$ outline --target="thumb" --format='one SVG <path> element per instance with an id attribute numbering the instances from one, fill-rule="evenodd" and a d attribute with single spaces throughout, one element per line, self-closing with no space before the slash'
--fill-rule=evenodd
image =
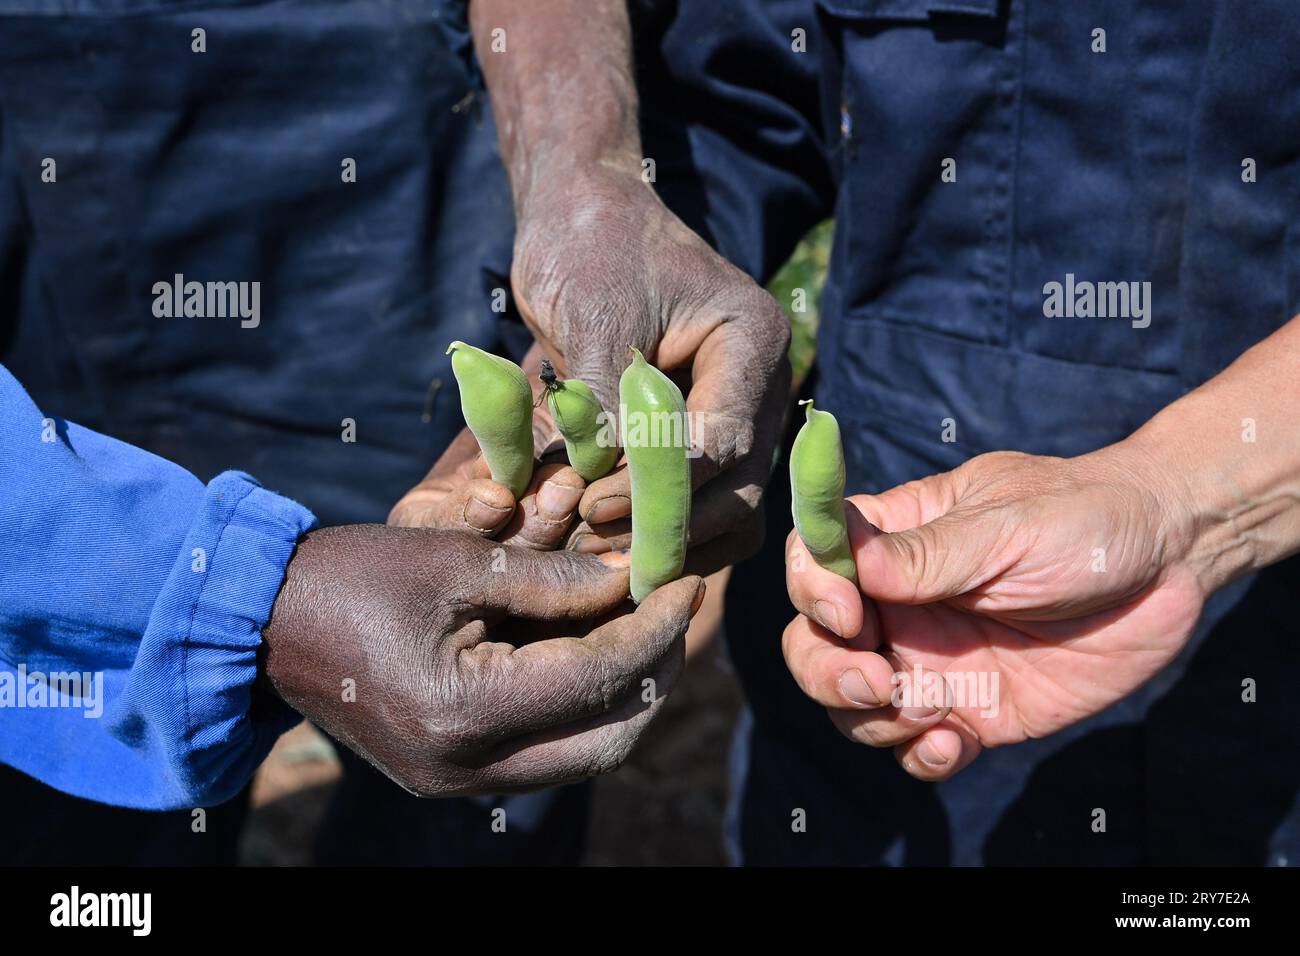
<path id="1" fill-rule="evenodd" d="M 675 633 L 679 636 L 684 634 L 691 620 L 700 607 L 706 592 L 706 585 L 702 577 L 687 575 L 659 587 L 644 599 L 632 616 L 640 627 L 655 628 Z"/>
<path id="2" fill-rule="evenodd" d="M 473 574 L 467 586 L 467 603 L 482 611 L 501 612 L 508 616 L 538 620 L 574 620 L 594 618 L 607 614 L 629 597 L 629 578 L 626 557 L 616 553 L 599 557 L 567 551 L 543 552 L 525 548 L 499 546 L 487 552 L 491 558 L 486 571 Z"/>
<path id="3" fill-rule="evenodd" d="M 984 584 L 1003 570 L 995 564 L 1006 525 L 996 513 L 961 512 L 957 510 L 913 528 L 888 534 L 870 525 L 860 540 L 854 541 L 853 546 L 861 590 L 872 599 L 896 604 L 923 604 L 954 598 Z"/>

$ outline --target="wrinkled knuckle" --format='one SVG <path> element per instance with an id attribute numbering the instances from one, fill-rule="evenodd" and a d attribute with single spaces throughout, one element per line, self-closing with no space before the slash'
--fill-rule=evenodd
<path id="1" fill-rule="evenodd" d="M 420 719 L 420 730 L 428 751 L 439 758 L 452 758 L 468 754 L 476 750 L 481 740 L 482 727 L 488 714 L 479 680 L 459 680 L 445 682 L 437 692 L 437 704 L 428 708 Z"/>
<path id="2" fill-rule="evenodd" d="M 752 422 L 746 421 L 739 424 L 735 431 L 733 458 L 735 462 L 743 462 L 749 459 L 753 452 L 755 444 L 755 429 Z"/>
<path id="3" fill-rule="evenodd" d="M 764 336 L 762 342 L 772 354 L 780 351 L 783 355 L 790 337 L 790 325 L 788 317 L 776 299 L 764 289 L 756 285 L 746 276 L 743 280 L 747 286 L 739 301 L 746 321 L 756 333 Z"/>
<path id="4" fill-rule="evenodd" d="M 913 588 L 913 600 L 919 595 L 922 585 L 929 580 L 927 576 L 929 560 L 927 553 L 928 549 L 922 546 L 914 535 L 901 535 L 891 538 L 903 578 L 911 583 Z"/>
<path id="5" fill-rule="evenodd" d="M 765 292 L 763 292 L 768 307 L 762 311 L 760 331 L 770 342 L 770 353 L 783 359 L 788 351 L 792 336 L 790 322 L 784 311 L 772 297 Z"/>
<path id="6" fill-rule="evenodd" d="M 589 687 L 586 703 L 588 713 L 606 713 L 615 705 L 620 693 L 620 684 L 617 670 L 612 660 L 604 653 L 593 652 L 589 660 L 592 676 Z"/>
<path id="7" fill-rule="evenodd" d="M 752 422 L 728 416 L 716 415 L 699 421 L 695 427 L 701 434 L 692 433 L 692 444 L 704 448 L 714 467 L 713 474 L 734 468 L 750 459 L 755 445 L 755 430 Z"/>
<path id="8" fill-rule="evenodd" d="M 546 590 L 561 593 L 572 593 L 583 588 L 588 582 L 588 569 L 583 556 L 571 551 L 555 551 L 528 569 L 526 573 L 540 584 Z"/>

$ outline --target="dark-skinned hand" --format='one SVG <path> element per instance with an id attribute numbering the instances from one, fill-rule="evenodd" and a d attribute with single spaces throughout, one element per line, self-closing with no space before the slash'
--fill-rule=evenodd
<path id="1" fill-rule="evenodd" d="M 413 794 L 432 796 L 518 791 L 579 780 L 617 768 L 655 715 L 682 669 L 686 628 L 702 596 L 702 581 L 687 577 L 654 591 L 633 613 L 625 602 L 628 586 L 625 560 L 499 547 L 473 534 L 363 525 L 322 529 L 301 540 L 264 633 L 264 678 L 285 701 Z"/>
<path id="2" fill-rule="evenodd" d="M 693 500 L 688 570 L 703 575 L 754 554 L 762 541 L 762 491 L 769 477 L 789 385 L 788 320 L 771 296 L 722 258 L 666 208 L 639 176 L 607 168 L 542 188 L 524 204 L 512 269 L 512 286 L 522 314 L 562 377 L 585 380 L 614 420 L 618 413 L 618 382 L 631 357 L 630 345 L 679 381 L 686 398 L 695 457 L 692 461 Z M 574 470 L 552 459 L 558 436 L 542 402 L 535 415 L 535 444 L 541 464 L 519 505 L 505 488 L 492 481 L 471 433 L 464 431 L 426 478 L 399 502 L 388 520 L 396 525 L 461 529 L 538 549 L 563 545 L 578 552 L 603 553 L 630 547 L 630 477 L 625 462 L 587 488 Z M 524 366 L 534 384 L 541 352 L 533 351 Z"/>
<path id="3" fill-rule="evenodd" d="M 695 451 L 689 569 L 704 574 L 754 554 L 762 540 L 761 494 L 770 474 L 783 405 L 789 392 L 788 322 L 777 303 L 751 279 L 724 260 L 662 204 L 649 185 L 624 169 L 597 168 L 573 179 L 540 185 L 525 203 L 511 272 L 516 301 L 539 343 L 564 377 L 582 378 L 596 393 L 609 413 L 618 415 L 618 382 L 635 346 L 654 364 L 677 379 L 685 393 Z M 577 509 L 581 522 L 567 540 L 568 548 L 596 554 L 630 544 L 630 475 L 622 463 L 612 473 L 588 486 Z"/>

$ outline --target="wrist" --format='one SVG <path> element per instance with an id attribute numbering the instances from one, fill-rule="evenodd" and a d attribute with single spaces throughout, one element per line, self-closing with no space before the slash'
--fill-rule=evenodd
<path id="1" fill-rule="evenodd" d="M 333 639 L 345 624 L 348 614 L 347 600 L 351 595 L 336 568 L 339 548 L 346 545 L 349 528 L 345 527 L 316 528 L 300 538 L 286 567 L 284 579 L 263 632 L 259 656 L 259 686 L 306 714 L 304 704 L 313 699 L 332 695 L 333 684 L 323 683 L 322 666 L 343 643 Z"/>
<path id="2" fill-rule="evenodd" d="M 1269 564 L 1260 536 L 1261 510 L 1268 508 L 1230 448 L 1211 441 L 1206 424 L 1197 420 L 1195 408 L 1176 402 L 1121 443 L 1134 460 L 1142 462 L 1141 479 L 1154 487 L 1165 508 L 1162 519 L 1167 542 L 1167 565 L 1181 565 L 1193 574 L 1206 597 L 1233 580 Z"/>
<path id="3" fill-rule="evenodd" d="M 561 149 L 542 151 L 529 159 L 526 169 L 511 174 L 512 192 L 519 231 L 524 234 L 530 226 L 538 226 L 542 232 L 551 231 L 557 222 L 561 224 L 598 204 L 629 204 L 654 199 L 653 189 L 642 179 L 640 150 L 638 143 L 599 152 L 582 153 Z"/>

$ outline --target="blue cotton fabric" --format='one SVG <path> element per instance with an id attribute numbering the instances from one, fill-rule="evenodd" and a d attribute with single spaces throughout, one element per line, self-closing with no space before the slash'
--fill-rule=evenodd
<path id="1" fill-rule="evenodd" d="M 0 366 L 0 541 L 0 671 L 18 683 L 20 666 L 29 674 L 91 673 L 99 683 L 96 713 L 66 697 L 56 706 L 18 708 L 12 696 L 0 710 L 0 760 L 73 795 L 147 810 L 218 804 L 239 792 L 280 733 L 299 718 L 290 708 L 268 699 L 251 708 L 260 640 L 298 537 L 316 524 L 310 511 L 238 472 L 223 473 L 205 486 L 189 472 L 163 459 L 77 425 L 45 417 L 9 372 Z"/>

